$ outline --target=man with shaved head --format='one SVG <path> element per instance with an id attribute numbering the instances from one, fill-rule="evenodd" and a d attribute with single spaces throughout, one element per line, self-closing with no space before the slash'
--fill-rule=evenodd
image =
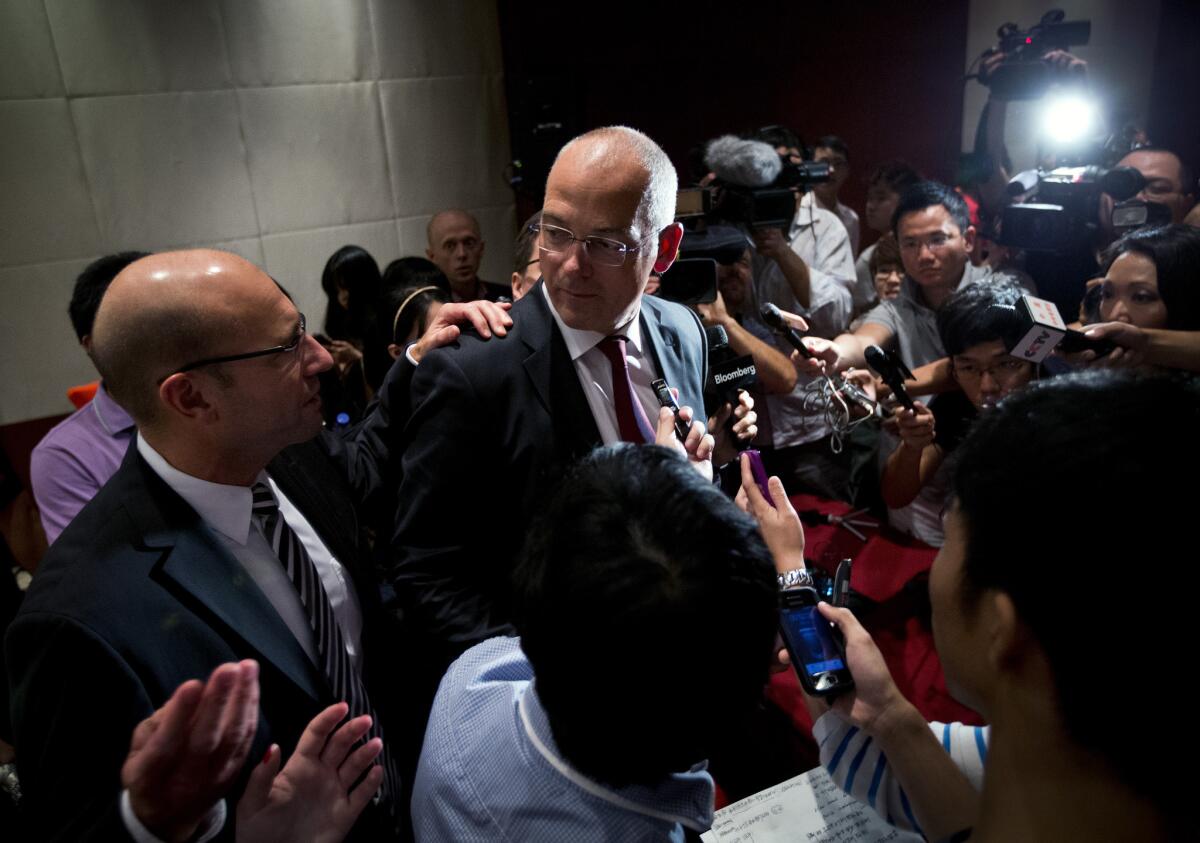
<path id="1" fill-rule="evenodd" d="M 675 259 L 683 229 L 673 221 L 677 176 L 664 150 L 643 134 L 627 127 L 608 127 L 583 134 L 562 148 L 549 175 L 541 218 L 534 226 L 542 278 L 513 307 L 513 330 L 484 344 L 471 335 L 426 356 L 412 381 L 412 419 L 401 435 L 404 454 L 390 579 L 408 614 L 426 629 L 431 647 L 441 653 L 443 665 L 468 646 L 510 628 L 510 573 L 528 525 L 566 465 L 603 442 L 652 442 L 659 408 L 651 382 L 660 377 L 678 391 L 678 403 L 703 416 L 702 381 L 708 362 L 702 326 L 691 309 L 643 295 L 651 271 L 665 272 Z"/>
<path id="2" fill-rule="evenodd" d="M 460 209 L 450 209 L 438 212 L 430 220 L 427 227 L 427 257 L 440 268 L 450 283 L 450 291 L 454 301 L 462 302 L 482 299 L 495 301 L 509 294 L 509 288 L 484 281 L 477 277 L 485 246 L 478 221 L 471 213 Z"/>
<path id="3" fill-rule="evenodd" d="M 397 672 L 370 667 L 372 649 L 388 634 L 345 480 L 310 440 L 323 428 L 317 376 L 333 363 L 285 292 L 263 271 L 231 253 L 194 250 L 146 256 L 115 277 L 99 308 L 92 334 L 92 355 L 108 389 L 135 420 L 138 433 L 118 471 L 59 537 L 44 560 L 5 642 L 12 687 L 13 722 L 29 829 L 37 839 L 187 840 L 233 826 L 224 822 L 225 804 L 189 806 L 187 790 L 143 782 L 122 791 L 120 774 L 134 728 L 188 679 L 205 679 L 218 664 L 254 659 L 259 666 L 261 713 L 249 758 L 252 766 L 274 742 L 289 756 L 307 723 L 331 702 L 346 700 L 352 716 L 372 714 L 371 735 L 383 738 L 383 783 L 353 832 L 364 839 L 392 839 L 404 822 L 402 783 L 384 731 L 395 696 L 387 683 Z"/>

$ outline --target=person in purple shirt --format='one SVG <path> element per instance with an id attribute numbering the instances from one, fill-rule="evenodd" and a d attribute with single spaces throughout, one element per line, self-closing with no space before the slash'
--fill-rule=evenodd
<path id="1" fill-rule="evenodd" d="M 52 428 L 33 450 L 31 458 L 31 485 L 48 543 L 53 542 L 72 519 L 108 480 L 120 465 L 135 431 L 133 419 L 111 398 L 101 383 L 92 401 Z M 114 277 L 130 263 L 146 256 L 145 252 L 128 251 L 102 257 L 88 265 L 77 278 L 68 311 L 80 344 L 90 357 L 92 324 L 101 299 Z"/>

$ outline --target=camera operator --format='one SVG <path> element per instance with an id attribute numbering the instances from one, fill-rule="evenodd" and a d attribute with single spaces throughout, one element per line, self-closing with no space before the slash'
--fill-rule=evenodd
<path id="1" fill-rule="evenodd" d="M 1150 146 L 1141 146 L 1131 151 L 1117 162 L 1117 167 L 1130 166 L 1141 173 L 1147 183 L 1134 198 L 1140 201 L 1165 205 L 1169 210 L 1171 223 L 1182 223 L 1196 203 L 1196 176 L 1178 154 L 1165 148 Z M 1109 194 L 1102 194 L 1100 201 L 1100 223 L 1110 242 L 1116 235 L 1113 226 L 1113 214 L 1114 202 Z"/>

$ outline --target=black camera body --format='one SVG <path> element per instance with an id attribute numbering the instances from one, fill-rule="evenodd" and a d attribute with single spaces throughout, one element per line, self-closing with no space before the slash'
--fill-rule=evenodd
<path id="1" fill-rule="evenodd" d="M 1065 21 L 1063 10 L 1053 9 L 1046 13 L 1038 24 L 1027 30 L 1020 30 L 1015 23 L 1006 23 L 997 30 L 998 45 L 984 55 L 1002 52 L 1006 58 L 988 77 L 980 79 L 996 96 L 1006 100 L 1024 100 L 1041 98 L 1054 80 L 1054 70 L 1042 60 L 1046 53 L 1058 49 L 1066 50 L 1073 46 L 1086 45 L 1090 39 L 1090 20 Z"/>
<path id="2" fill-rule="evenodd" d="M 1145 180 L 1141 173 L 1132 167 L 1120 167 L 1107 170 L 1098 166 L 1090 165 L 1082 167 L 1062 167 L 1051 170 L 1033 170 L 1020 173 L 1009 182 L 1008 191 L 1010 195 L 1025 195 L 1020 203 L 1007 206 L 1003 211 L 999 242 L 1003 245 L 1030 251 L 1053 252 L 1067 252 L 1089 241 L 1099 225 L 1099 196 L 1104 192 L 1119 202 L 1137 195 L 1144 188 Z"/>

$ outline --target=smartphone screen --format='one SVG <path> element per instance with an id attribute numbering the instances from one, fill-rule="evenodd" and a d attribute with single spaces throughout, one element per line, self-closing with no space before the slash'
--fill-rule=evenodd
<path id="1" fill-rule="evenodd" d="M 840 645 L 834 638 L 828 621 L 820 615 L 816 605 L 817 595 L 813 589 L 796 589 L 784 593 L 784 603 L 780 611 L 783 636 L 794 665 L 805 689 L 810 693 L 824 694 L 847 689 L 852 683 Z"/>

